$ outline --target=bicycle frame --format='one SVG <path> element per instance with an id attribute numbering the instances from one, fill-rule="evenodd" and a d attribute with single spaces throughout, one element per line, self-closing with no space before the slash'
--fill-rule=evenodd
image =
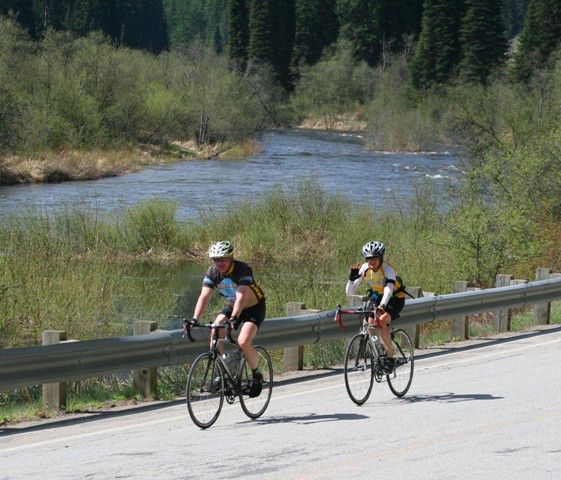
<path id="1" fill-rule="evenodd" d="M 359 331 L 350 339 L 345 357 L 344 373 L 346 389 L 352 401 L 358 405 L 362 405 L 368 398 L 371 392 L 373 379 L 379 384 L 385 378 L 391 391 L 398 397 L 402 397 L 408 391 L 413 377 L 414 349 L 411 340 L 405 331 L 399 328 L 395 329 L 390 325 L 391 345 L 396 356 L 392 356 L 393 360 L 391 368 L 386 370 L 386 346 L 381 340 L 379 333 L 380 327 L 377 309 L 366 308 L 366 303 L 362 308 L 344 309 L 338 304 L 335 315 L 335 320 L 342 331 L 344 327 L 341 314 L 361 314 L 361 321 Z M 376 341 L 371 341 L 372 337 L 378 334 Z M 367 372 L 371 372 L 369 379 Z"/>
<path id="2" fill-rule="evenodd" d="M 227 342 L 239 348 L 237 341 L 231 336 L 232 322 L 229 320 L 224 323 L 220 324 L 197 325 L 196 328 L 205 328 L 211 331 L 212 342 L 208 353 L 212 355 L 213 360 L 216 360 L 221 366 L 225 375 L 226 386 L 232 389 L 231 395 L 235 396 L 240 393 L 241 385 L 241 374 L 242 362 L 240 361 L 237 366 L 236 372 L 231 372 L 229 367 L 223 359 L 218 348 L 219 342 Z M 186 326 L 186 334 L 191 341 L 196 341 L 191 335 L 190 330 L 194 327 L 188 324 Z M 225 338 L 220 338 L 217 331 L 225 329 Z M 213 375 L 214 375 L 214 372 L 209 372 Z"/>
<path id="3" fill-rule="evenodd" d="M 372 336 L 371 330 L 377 333 L 380 329 L 379 317 L 376 309 L 368 309 L 364 307 L 361 307 L 353 309 L 342 309 L 341 305 L 337 305 L 334 321 L 338 324 L 341 331 L 345 329 L 342 320 L 342 314 L 352 314 L 361 313 L 363 314 L 362 323 L 359 331 L 367 335 L 370 340 Z M 369 324 L 368 320 L 370 317 L 374 317 L 374 322 Z M 393 328 L 390 323 L 390 333 L 393 332 Z"/>

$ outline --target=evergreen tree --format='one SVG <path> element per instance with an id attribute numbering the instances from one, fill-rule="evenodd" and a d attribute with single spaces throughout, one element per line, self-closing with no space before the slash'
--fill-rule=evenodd
<path id="1" fill-rule="evenodd" d="M 272 14 L 273 22 L 271 32 L 273 43 L 273 56 L 270 61 L 274 68 L 278 79 L 286 88 L 290 88 L 291 80 L 290 70 L 293 48 L 295 29 L 295 0 L 284 0 L 281 2 L 272 2 Z"/>
<path id="2" fill-rule="evenodd" d="M 503 0 L 503 17 L 505 28 L 505 33 L 508 39 L 515 37 L 521 31 L 525 15 L 529 0 Z"/>
<path id="3" fill-rule="evenodd" d="M 228 48 L 228 55 L 233 64 L 237 65 L 241 70 L 245 69 L 247 63 L 249 38 L 249 13 L 248 0 L 230 0 L 229 5 L 229 34 L 227 46 Z"/>
<path id="4" fill-rule="evenodd" d="M 338 0 L 338 9 L 341 25 L 341 35 L 351 41 L 354 57 L 358 60 L 365 60 L 370 66 L 378 64 L 384 51 L 399 51 L 403 46 L 404 37 L 408 35 L 416 36 L 420 30 L 420 21 L 423 8 L 423 0 Z"/>
<path id="5" fill-rule="evenodd" d="M 216 24 L 213 39 L 213 51 L 218 54 L 220 55 L 222 53 L 223 49 L 223 43 L 222 36 L 220 32 L 220 28 L 218 24 Z"/>
<path id="6" fill-rule="evenodd" d="M 32 0 L 32 10 L 35 21 L 35 31 L 39 34 L 44 31 L 49 27 L 58 30 L 63 29 L 65 20 L 67 16 L 67 12 L 72 8 L 74 2 L 71 0 L 67 2 L 63 0 Z"/>
<path id="7" fill-rule="evenodd" d="M 338 9 L 341 25 L 341 35 L 352 43 L 353 51 L 353 56 L 358 60 L 364 60 L 370 65 L 375 65 L 380 57 L 381 51 L 379 47 L 382 43 L 381 32 L 377 29 L 376 20 L 379 9 L 379 2 L 376 0 L 339 0 L 338 5 Z"/>
<path id="8" fill-rule="evenodd" d="M 3 0 L 0 4 L 0 15 L 12 15 L 18 23 L 25 29 L 27 30 L 32 37 L 36 37 L 37 31 L 37 24 L 33 9 L 33 0 Z"/>
<path id="9" fill-rule="evenodd" d="M 561 44 L 561 2 L 557 0 L 530 0 L 518 49 L 515 55 L 515 67 L 514 72 L 517 79 L 527 81 L 538 68 L 546 67 L 551 53 Z"/>
<path id="10" fill-rule="evenodd" d="M 461 76 L 468 81 L 486 82 L 493 68 L 504 63 L 507 47 L 507 43 L 504 34 L 504 27 L 502 19 L 501 5 L 495 0 L 466 0 L 466 13 L 464 17 L 460 36 L 463 52 L 460 69 Z"/>
<path id="11" fill-rule="evenodd" d="M 249 24 L 250 34 L 248 48 L 248 59 L 260 63 L 267 63 L 272 64 L 272 59 L 274 58 L 275 50 L 273 43 L 272 27 L 274 22 L 272 4 L 274 0 L 252 0 L 250 11 Z"/>
<path id="12" fill-rule="evenodd" d="M 460 34 L 460 26 L 464 11 L 464 0 L 425 0 L 421 33 L 414 57 L 411 63 L 411 80 L 414 87 L 420 90 L 429 88 L 435 85 L 446 83 L 454 76 L 461 57 Z"/>
<path id="13" fill-rule="evenodd" d="M 336 41 L 339 28 L 339 24 L 336 12 L 336 0 L 296 0 L 295 11 L 295 31 L 292 63 L 296 67 L 301 63 L 309 65 L 316 63 L 320 58 L 325 47 L 330 45 Z"/>

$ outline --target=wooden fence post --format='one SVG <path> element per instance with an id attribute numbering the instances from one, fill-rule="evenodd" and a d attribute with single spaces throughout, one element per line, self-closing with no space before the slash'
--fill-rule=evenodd
<path id="1" fill-rule="evenodd" d="M 360 295 L 349 295 L 347 296 L 348 302 L 348 306 L 351 307 L 362 307 L 363 303 L 362 296 Z"/>
<path id="2" fill-rule="evenodd" d="M 412 340 L 414 348 L 420 348 L 420 324 L 410 325 L 403 328 Z M 415 298 L 419 298 L 423 296 L 423 293 L 421 287 L 414 287 L 408 286 L 407 291 L 411 296 Z"/>
<path id="3" fill-rule="evenodd" d="M 462 340 L 469 338 L 469 334 L 468 329 L 469 325 L 468 316 L 462 316 L 460 317 L 456 317 L 452 319 L 452 330 L 451 332 L 452 338 L 458 338 Z M 453 285 L 453 293 L 457 293 L 466 292 L 468 288 L 468 284 L 467 281 L 455 281 Z"/>
<path id="4" fill-rule="evenodd" d="M 150 367 L 136 370 L 133 371 L 133 387 L 135 391 L 139 393 L 144 397 L 155 397 L 157 390 L 157 367 Z M 142 335 L 147 334 L 157 329 L 157 322 L 151 321 L 135 321 L 133 324 L 133 335 Z"/>
<path id="5" fill-rule="evenodd" d="M 539 325 L 546 324 L 550 324 L 550 317 L 551 303 L 544 303 L 540 304 L 536 304 L 534 309 L 535 315 L 535 324 Z M 549 268 L 536 268 L 536 280 L 542 280 L 549 279 L 551 271 Z"/>
<path id="6" fill-rule="evenodd" d="M 493 321 L 494 328 L 499 332 L 507 332 L 510 328 L 511 312 L 510 308 L 506 310 L 500 310 L 495 313 L 495 317 Z M 510 286 L 513 276 L 509 274 L 499 274 L 496 276 L 495 287 L 499 287 Z"/>
<path id="7" fill-rule="evenodd" d="M 288 371 L 303 370 L 304 345 L 299 345 L 299 346 L 285 347 L 283 351 L 283 370 Z M 295 316 L 302 315 L 302 312 L 305 308 L 305 304 L 298 302 L 288 302 L 285 307 L 285 312 L 286 316 Z"/>
<path id="8" fill-rule="evenodd" d="M 66 408 L 66 383 L 50 383 L 42 385 L 42 401 L 45 408 L 58 410 Z M 42 332 L 42 345 L 50 345 L 57 344 L 65 340 L 66 340 L 66 331 L 50 330 Z"/>

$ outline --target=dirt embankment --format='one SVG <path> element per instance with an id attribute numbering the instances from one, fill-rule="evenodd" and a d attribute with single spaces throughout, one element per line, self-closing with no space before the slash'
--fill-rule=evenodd
<path id="1" fill-rule="evenodd" d="M 164 146 L 142 145 L 111 150 L 103 150 L 83 151 L 66 149 L 54 152 L 45 152 L 28 155 L 13 155 L 0 157 L 0 185 L 9 185 L 13 184 L 92 180 L 106 177 L 123 175 L 140 170 L 148 166 L 172 163 L 181 160 L 222 156 L 229 158 L 250 154 L 259 150 L 259 146 L 254 142 L 245 142 L 233 147 L 222 144 L 197 146 L 193 140 L 185 142 L 173 142 Z"/>

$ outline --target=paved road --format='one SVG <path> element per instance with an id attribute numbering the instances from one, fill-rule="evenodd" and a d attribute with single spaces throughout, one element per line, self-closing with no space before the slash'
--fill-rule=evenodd
<path id="1" fill-rule="evenodd" d="M 0 479 L 214 479 L 218 478 L 313 479 L 363 478 L 440 479 L 558 479 L 561 475 L 561 327 L 511 337 L 457 345 L 453 351 L 442 350 L 418 359 L 412 389 L 404 399 L 395 399 L 385 384 L 375 386 L 369 401 L 361 407 L 355 406 L 347 397 L 340 371 L 284 380 L 275 387 L 270 407 L 261 419 L 252 422 L 243 415 L 238 403 L 226 407 L 215 425 L 206 431 L 199 430 L 190 421 L 183 403 L 160 404 L 119 412 L 106 412 L 84 418 L 73 417 L 49 423 L 21 425 L 0 431 Z"/>

